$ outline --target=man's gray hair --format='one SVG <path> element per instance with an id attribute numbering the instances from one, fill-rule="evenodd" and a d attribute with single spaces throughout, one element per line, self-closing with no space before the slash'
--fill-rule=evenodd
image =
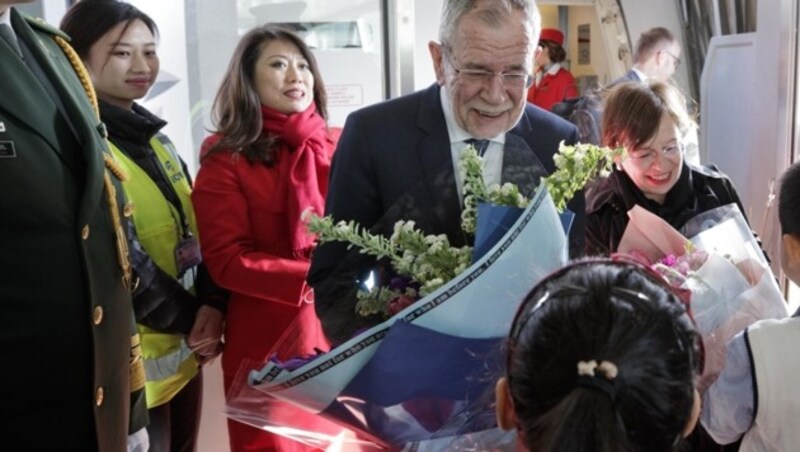
<path id="1" fill-rule="evenodd" d="M 535 45 L 538 41 L 539 34 L 541 29 L 541 19 L 538 9 L 535 4 L 534 0 L 496 0 L 482 7 L 479 13 L 482 20 L 489 25 L 496 27 L 503 25 L 503 20 L 514 10 L 522 10 L 532 26 L 531 46 Z M 446 47 L 451 47 L 458 23 L 462 16 L 474 9 L 479 0 L 444 0 L 439 29 L 439 39 L 441 44 Z"/>

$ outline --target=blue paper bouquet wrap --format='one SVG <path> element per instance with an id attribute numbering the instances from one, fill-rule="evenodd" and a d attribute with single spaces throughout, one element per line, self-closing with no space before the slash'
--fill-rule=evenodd
<path id="1" fill-rule="evenodd" d="M 568 252 L 564 226 L 546 189 L 540 185 L 526 210 L 522 208 L 511 224 L 479 218 L 478 236 L 497 228 L 504 231 L 472 265 L 448 283 L 379 324 L 360 332 L 347 341 L 292 370 L 280 363 L 268 362 L 242 371 L 249 385 L 240 397 L 233 397 L 228 409 L 228 416 L 321 448 L 337 444 L 348 444 L 343 450 L 449 450 L 471 448 L 483 450 L 490 445 L 493 450 L 514 449 L 514 434 L 505 434 L 496 428 L 492 390 L 504 367 L 503 346 L 510 324 L 518 306 L 530 289 L 543 277 L 566 263 Z M 309 432 L 299 425 L 292 426 L 291 416 L 283 416 L 278 420 L 253 413 L 252 407 L 271 403 L 286 404 L 318 415 L 331 423 L 327 431 Z"/>

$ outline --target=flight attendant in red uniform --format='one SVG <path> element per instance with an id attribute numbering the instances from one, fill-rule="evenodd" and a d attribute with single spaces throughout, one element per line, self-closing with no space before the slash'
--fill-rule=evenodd
<path id="1" fill-rule="evenodd" d="M 551 28 L 544 28 L 541 32 L 535 61 L 536 69 L 534 76 L 534 83 L 528 93 L 528 101 L 548 111 L 556 104 L 570 98 L 577 97 L 578 93 L 573 76 L 569 71 L 559 64 L 566 59 L 566 52 L 563 47 L 564 36 L 561 31 Z"/>

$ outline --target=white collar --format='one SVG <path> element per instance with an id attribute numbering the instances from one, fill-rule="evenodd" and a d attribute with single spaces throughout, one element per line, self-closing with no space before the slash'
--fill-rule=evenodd
<path id="1" fill-rule="evenodd" d="M 551 64 L 544 73 L 555 76 L 561 68 L 561 65 L 558 63 L 551 63 Z"/>
<path id="2" fill-rule="evenodd" d="M 11 8 L 9 7 L 4 14 L 0 14 L 0 25 L 4 24 L 10 26 L 13 30 L 13 26 L 11 24 L 10 14 Z"/>
<path id="3" fill-rule="evenodd" d="M 643 80 L 643 82 L 648 80 L 648 76 L 643 72 L 637 68 L 636 67 L 632 67 L 632 71 L 634 71 L 637 75 L 642 82 Z"/>
<path id="4" fill-rule="evenodd" d="M 461 127 L 456 121 L 449 95 L 445 86 L 441 84 L 440 91 L 440 101 L 445 119 L 449 138 L 451 143 L 463 143 L 464 140 L 475 138 L 468 132 Z M 500 134 L 491 138 L 490 141 L 505 144 L 505 133 Z"/>

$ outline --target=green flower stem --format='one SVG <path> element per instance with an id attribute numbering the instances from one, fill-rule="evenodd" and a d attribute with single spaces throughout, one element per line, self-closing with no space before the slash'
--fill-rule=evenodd
<path id="1" fill-rule="evenodd" d="M 591 180 L 599 176 L 606 176 L 610 170 L 615 158 L 624 155 L 624 148 L 611 149 L 590 144 L 579 143 L 574 146 L 565 145 L 563 141 L 559 144 L 559 152 L 553 157 L 557 170 L 543 180 L 558 211 L 563 212 L 569 200 Z"/>
<path id="2" fill-rule="evenodd" d="M 387 258 L 397 273 L 411 278 L 420 285 L 419 293 L 393 291 L 384 287 L 373 288 L 369 293 L 358 292 L 357 312 L 361 315 L 367 316 L 376 314 L 389 315 L 389 302 L 399 296 L 420 297 L 431 293 L 454 278 L 471 264 L 472 248 L 468 246 L 457 248 L 451 246 L 445 235 L 426 235 L 416 228 L 413 221 L 397 221 L 391 238 L 372 234 L 354 221 L 334 223 L 331 217 L 319 217 L 308 211 L 304 216 L 309 231 L 318 236 L 319 242 L 346 242 L 349 248 L 357 247 L 361 253 L 373 256 L 379 259 Z M 622 155 L 623 149 L 612 150 L 592 145 L 580 144 L 568 147 L 562 142 L 554 159 L 557 170 L 543 180 L 559 211 L 563 211 L 569 199 L 591 179 L 609 170 L 615 156 Z M 518 187 L 512 184 L 486 186 L 483 174 L 484 161 L 471 144 L 462 151 L 460 158 L 461 173 L 464 186 L 464 208 L 462 214 L 462 229 L 469 234 L 475 234 L 477 214 L 477 206 L 479 202 L 523 208 L 529 204 L 529 200 L 521 194 Z"/>

